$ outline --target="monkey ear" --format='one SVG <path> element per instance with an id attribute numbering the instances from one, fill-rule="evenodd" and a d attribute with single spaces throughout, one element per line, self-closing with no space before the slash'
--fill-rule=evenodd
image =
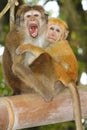
<path id="1" fill-rule="evenodd" d="M 49 14 L 45 13 L 45 17 L 47 24 L 48 22 L 48 15 Z"/>
<path id="2" fill-rule="evenodd" d="M 64 38 L 64 40 L 67 39 L 68 35 L 69 35 L 69 31 L 67 31 L 69 30 L 65 31 Z"/>
<path id="3" fill-rule="evenodd" d="M 16 15 L 16 25 L 20 25 L 20 16 Z"/>

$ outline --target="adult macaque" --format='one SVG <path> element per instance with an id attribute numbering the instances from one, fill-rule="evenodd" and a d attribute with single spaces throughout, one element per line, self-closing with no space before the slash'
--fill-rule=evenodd
<path id="1" fill-rule="evenodd" d="M 46 101 L 51 101 L 54 95 L 54 92 L 53 87 L 52 87 L 47 84 L 45 84 L 45 81 L 41 82 L 37 75 L 34 74 L 31 69 L 28 65 L 33 59 L 33 55 L 30 54 L 32 53 L 27 53 L 23 55 L 18 55 L 16 54 L 16 50 L 20 44 L 25 43 L 27 46 L 27 43 L 30 43 L 37 46 L 44 47 L 44 48 L 47 46 L 48 42 L 44 44 L 46 31 L 47 27 L 47 21 L 48 19 L 46 13 L 45 15 L 45 11 L 42 6 L 37 5 L 35 6 L 24 5 L 20 7 L 16 15 L 16 22 L 9 33 L 8 33 L 6 41 L 5 48 L 3 56 L 3 67 L 4 77 L 7 84 L 9 86 L 13 89 L 13 93 L 16 94 L 22 93 L 25 92 L 29 93 L 30 92 L 36 92 L 42 96 Z M 47 78 L 43 74 L 43 78 L 48 82 L 49 82 Z M 51 59 L 49 59 L 49 62 L 51 62 Z M 47 55 L 46 57 L 48 57 Z"/>
<path id="2" fill-rule="evenodd" d="M 68 35 L 67 25 L 61 20 L 60 19 L 50 18 L 48 25 L 48 28 L 46 38 L 50 44 L 44 49 L 40 48 L 40 47 L 29 45 L 31 44 L 23 45 L 19 46 L 16 51 L 17 54 L 21 54 L 28 51 L 32 53 L 35 57 L 36 60 L 34 61 L 29 65 L 33 71 L 34 72 L 38 73 L 40 67 L 40 70 L 41 69 L 45 68 L 44 67 L 42 63 L 42 60 L 46 61 L 43 59 L 41 59 L 45 57 L 43 56 L 45 53 L 45 52 L 49 54 L 53 59 L 53 64 L 55 69 L 54 73 L 58 74 L 57 75 L 57 80 L 55 76 L 54 81 L 54 88 L 56 88 L 56 91 L 59 92 L 61 90 L 60 87 L 65 88 L 63 87 L 65 86 L 69 88 L 70 91 L 72 96 L 74 109 L 74 113 L 76 124 L 76 126 L 77 130 L 82 130 L 81 113 L 80 99 L 79 96 L 78 91 L 76 86 L 76 82 L 78 75 L 78 66 L 77 61 L 73 52 L 67 40 L 66 39 Z M 41 72 L 41 74 L 43 73 L 48 74 L 45 72 L 49 70 L 47 70 L 40 71 Z M 59 81 L 65 85 L 60 84 L 59 83 Z M 58 83 L 59 84 L 59 89 L 58 87 Z M 50 80 L 50 75 L 49 78 Z M 57 81 L 58 78 L 58 82 Z"/>

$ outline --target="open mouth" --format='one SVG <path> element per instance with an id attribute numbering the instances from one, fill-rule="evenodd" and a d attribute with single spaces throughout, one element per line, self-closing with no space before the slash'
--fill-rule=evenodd
<path id="1" fill-rule="evenodd" d="M 30 24 L 29 31 L 30 35 L 35 38 L 36 36 L 37 38 L 38 32 L 38 26 L 36 24 L 32 24 L 31 26 Z"/>

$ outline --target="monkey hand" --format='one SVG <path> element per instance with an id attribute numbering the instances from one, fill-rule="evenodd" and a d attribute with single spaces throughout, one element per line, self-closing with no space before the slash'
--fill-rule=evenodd
<path id="1" fill-rule="evenodd" d="M 69 64 L 63 61 L 62 60 L 61 65 L 66 69 L 64 70 L 69 70 L 70 66 Z"/>
<path id="2" fill-rule="evenodd" d="M 16 54 L 19 55 L 20 55 L 27 51 L 27 49 L 22 47 L 24 46 L 22 45 L 18 46 L 18 48 L 16 50 Z"/>

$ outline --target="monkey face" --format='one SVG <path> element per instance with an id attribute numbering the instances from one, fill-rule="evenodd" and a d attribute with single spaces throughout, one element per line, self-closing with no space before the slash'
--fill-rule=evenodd
<path id="1" fill-rule="evenodd" d="M 31 10 L 29 11 L 24 14 L 24 18 L 25 26 L 27 27 L 29 35 L 34 38 L 38 36 L 39 29 L 41 25 L 41 13 L 39 11 L 33 10 Z"/>
<path id="2" fill-rule="evenodd" d="M 52 25 L 48 25 L 47 36 L 47 40 L 51 42 L 54 42 L 60 40 L 64 32 L 63 28 L 55 24 L 50 24 Z"/>
<path id="3" fill-rule="evenodd" d="M 29 37 L 33 38 L 37 38 L 38 34 L 39 36 L 40 34 L 41 33 L 44 26 L 45 25 L 46 27 L 47 18 L 45 12 L 45 11 L 42 6 L 22 6 L 17 13 L 16 17 L 17 19 L 16 18 L 16 23 L 19 27 L 17 28 L 22 29 L 20 30 L 24 32 L 25 30 L 25 34 L 26 32 L 28 36 L 29 34 Z"/>

